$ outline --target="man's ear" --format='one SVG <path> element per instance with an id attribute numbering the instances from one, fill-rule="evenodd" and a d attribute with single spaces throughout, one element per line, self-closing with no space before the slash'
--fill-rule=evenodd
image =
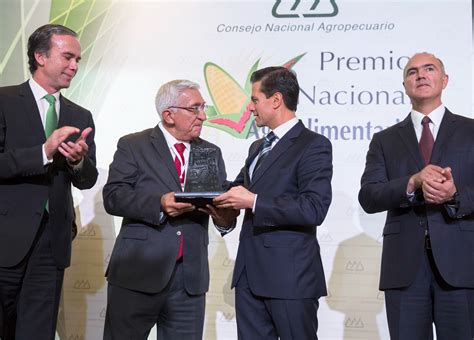
<path id="1" fill-rule="evenodd" d="M 283 97 L 281 93 L 279 92 L 277 92 L 272 95 L 272 101 L 273 109 L 276 109 L 280 107 L 283 103 Z"/>
<path id="2" fill-rule="evenodd" d="M 447 85 L 449 80 L 449 77 L 446 73 L 443 77 L 443 89 L 445 89 Z"/>
<path id="3" fill-rule="evenodd" d="M 35 52 L 34 55 L 36 62 L 38 65 L 39 66 L 44 66 L 44 57 L 45 59 L 44 53 L 39 52 Z"/>
<path id="4" fill-rule="evenodd" d="M 168 125 L 174 125 L 173 111 L 170 109 L 165 109 L 162 113 L 162 121 Z"/>

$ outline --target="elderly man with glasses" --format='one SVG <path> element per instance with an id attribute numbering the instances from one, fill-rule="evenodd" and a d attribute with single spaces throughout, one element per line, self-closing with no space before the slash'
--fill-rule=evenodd
<path id="1" fill-rule="evenodd" d="M 215 145 L 199 138 L 206 117 L 205 104 L 197 84 L 186 80 L 174 80 L 163 85 L 156 95 L 156 108 L 161 120 L 156 127 L 122 137 L 119 141 L 113 162 L 110 166 L 108 181 L 103 190 L 105 210 L 110 214 L 123 217 L 122 227 L 115 244 L 107 271 L 108 295 L 104 339 L 146 339 L 152 327 L 157 324 L 158 339 L 202 339 L 205 305 L 205 295 L 209 286 L 208 249 L 208 229 L 209 215 L 191 203 L 177 202 L 174 194 L 184 190 L 188 177 L 188 162 L 195 149 L 207 150 L 215 156 L 216 180 L 220 190 L 227 189 L 226 172 L 220 149 Z M 235 218 L 231 210 L 213 209 L 213 220 L 216 225 L 226 225 Z"/>

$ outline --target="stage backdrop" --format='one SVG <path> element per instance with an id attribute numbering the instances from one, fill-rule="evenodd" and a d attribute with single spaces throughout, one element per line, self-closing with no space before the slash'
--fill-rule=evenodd
<path id="1" fill-rule="evenodd" d="M 210 107 L 203 137 L 221 146 L 230 180 L 237 174 L 245 159 L 248 145 L 266 132 L 255 126 L 253 118 L 246 110 L 250 93 L 248 77 L 254 69 L 274 65 L 290 65 L 300 78 L 301 94 L 297 115 L 309 129 L 323 134 L 331 140 L 334 152 L 333 203 L 324 224 L 317 230 L 330 294 L 319 302 L 319 339 L 388 339 L 383 296 L 378 290 L 378 282 L 384 214 L 367 216 L 358 205 L 357 194 L 369 143 L 374 133 L 403 119 L 409 113 L 410 103 L 402 87 L 402 70 L 409 56 L 420 51 L 432 51 L 445 62 L 450 81 L 444 95 L 444 103 L 455 113 L 472 116 L 471 66 L 472 58 L 471 2 L 467 0 L 329 1 L 230 1 L 22 0 L 0 2 L 0 85 L 19 83 L 28 78 L 25 47 L 28 37 L 36 27 L 48 22 L 61 23 L 77 31 L 83 48 L 83 60 L 73 85 L 64 94 L 93 112 L 96 124 L 97 158 L 101 178 L 93 189 L 75 193 L 80 232 L 73 244 L 73 263 L 66 273 L 58 330 L 58 340 L 101 339 L 104 320 L 107 288 L 104 274 L 121 220 L 104 213 L 101 193 L 118 139 L 122 135 L 155 126 L 159 119 L 154 107 L 154 97 L 160 85 L 172 79 L 185 78 L 201 83 L 203 95 Z M 229 286 L 238 244 L 239 225 L 236 231 L 222 239 L 215 230 L 210 229 L 211 286 L 207 297 L 205 340 L 236 339 L 234 296 Z"/>

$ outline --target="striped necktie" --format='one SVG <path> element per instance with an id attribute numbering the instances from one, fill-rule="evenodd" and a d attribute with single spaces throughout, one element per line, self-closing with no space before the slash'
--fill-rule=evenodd
<path id="1" fill-rule="evenodd" d="M 260 167 L 263 162 L 263 161 L 268 155 L 271 150 L 271 146 L 273 142 L 277 138 L 273 131 L 272 131 L 264 137 L 264 140 L 262 144 L 261 149 L 259 153 L 257 161 L 254 168 L 253 173 L 254 174 L 259 167 Z"/>

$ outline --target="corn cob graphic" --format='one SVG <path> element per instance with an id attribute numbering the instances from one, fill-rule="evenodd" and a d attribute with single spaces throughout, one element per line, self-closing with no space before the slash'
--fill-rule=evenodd
<path id="1" fill-rule="evenodd" d="M 248 94 L 246 94 L 244 90 L 230 75 L 217 65 L 212 63 L 207 63 L 204 70 L 206 82 L 216 110 L 219 115 L 224 115 L 240 113 L 246 104 L 249 98 Z"/>

